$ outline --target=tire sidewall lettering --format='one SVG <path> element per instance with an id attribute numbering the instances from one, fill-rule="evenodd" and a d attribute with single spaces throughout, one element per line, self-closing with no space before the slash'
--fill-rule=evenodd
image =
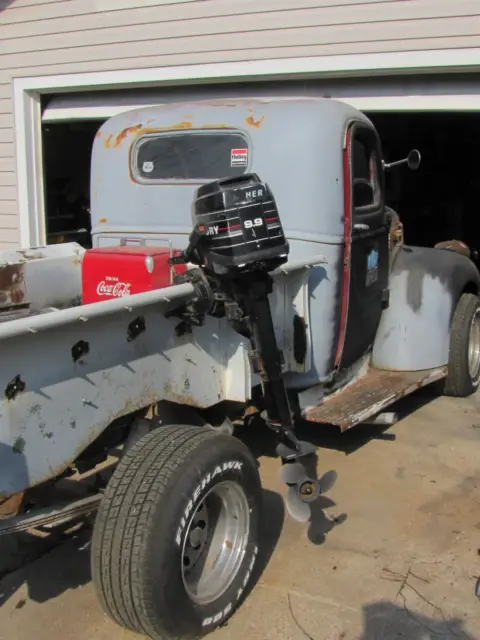
<path id="1" fill-rule="evenodd" d="M 162 521 L 169 520 L 173 525 L 169 538 L 173 541 L 170 554 L 163 567 L 155 569 L 161 574 L 163 584 L 168 584 L 168 588 L 157 595 L 164 603 L 165 609 L 171 613 L 169 628 L 178 634 L 178 629 L 195 629 L 196 633 L 209 632 L 226 622 L 240 603 L 239 599 L 249 588 L 247 584 L 250 580 L 257 556 L 258 530 L 261 498 L 257 466 L 249 458 L 248 452 L 224 451 L 220 447 L 215 451 L 208 451 L 207 456 L 208 461 L 195 469 L 194 465 L 185 469 L 185 473 L 176 480 L 175 491 L 181 497 L 168 517 L 165 513 L 158 513 L 158 528 L 162 527 Z M 225 481 L 230 481 L 238 485 L 245 494 L 250 509 L 250 530 L 245 535 L 243 545 L 243 557 L 237 573 L 232 582 L 221 596 L 213 602 L 200 605 L 194 602 L 188 594 L 182 573 L 183 551 L 190 524 L 196 511 L 214 487 Z"/>
<path id="2" fill-rule="evenodd" d="M 212 472 L 207 472 L 196 486 L 181 516 L 180 522 L 175 533 L 175 543 L 178 548 L 182 548 L 184 535 L 186 529 L 192 515 L 205 494 L 206 494 L 219 478 L 235 473 L 241 474 L 244 462 L 234 459 L 216 465 Z"/>
<path id="3" fill-rule="evenodd" d="M 254 545 L 252 551 L 252 557 L 244 576 L 241 587 L 237 589 L 234 600 L 230 601 L 223 609 L 214 615 L 205 618 L 202 622 L 202 628 L 210 626 L 218 626 L 219 623 L 229 615 L 239 602 L 251 577 L 256 561 L 258 553 L 258 546 Z"/>

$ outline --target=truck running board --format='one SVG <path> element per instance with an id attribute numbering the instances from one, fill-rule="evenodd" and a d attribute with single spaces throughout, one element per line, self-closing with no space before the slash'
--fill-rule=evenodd
<path id="1" fill-rule="evenodd" d="M 447 366 L 428 370 L 403 372 L 379 370 L 372 368 L 363 376 L 353 382 L 349 386 L 326 397 L 322 403 L 316 406 L 308 405 L 309 390 L 299 397 L 302 416 L 306 421 L 337 425 L 343 431 L 364 422 L 377 415 L 394 402 L 420 388 L 446 377 L 447 373 Z"/>

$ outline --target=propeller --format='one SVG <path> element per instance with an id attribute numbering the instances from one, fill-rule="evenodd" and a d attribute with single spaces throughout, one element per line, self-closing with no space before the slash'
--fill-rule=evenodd
<path id="1" fill-rule="evenodd" d="M 337 479 L 337 473 L 332 470 L 325 473 L 320 479 L 316 479 L 309 476 L 305 466 L 300 461 L 284 463 L 280 470 L 280 478 L 288 487 L 287 496 L 285 501 L 287 510 L 291 517 L 300 522 L 307 522 L 311 516 L 311 505 L 320 495 L 329 491 L 333 486 Z"/>

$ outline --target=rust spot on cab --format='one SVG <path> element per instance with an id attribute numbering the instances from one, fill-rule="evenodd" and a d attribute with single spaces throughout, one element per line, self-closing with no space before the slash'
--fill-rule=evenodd
<path id="1" fill-rule="evenodd" d="M 226 129 L 231 127 L 229 125 L 224 123 L 219 123 L 221 124 L 206 124 L 202 125 L 202 128 L 205 129 Z"/>
<path id="2" fill-rule="evenodd" d="M 256 120 L 254 115 L 252 112 L 252 114 L 246 117 L 245 120 L 246 124 L 253 127 L 258 128 L 260 128 L 265 118 L 264 114 L 260 119 Z"/>
<path id="3" fill-rule="evenodd" d="M 113 135 L 111 133 L 105 140 L 104 145 L 106 149 L 110 148 L 112 137 L 113 139 Z"/>
<path id="4" fill-rule="evenodd" d="M 0 306 L 9 306 L 21 304 L 24 300 L 26 293 L 25 287 L 23 265 L 15 264 L 8 264 L 0 267 Z"/>
<path id="5" fill-rule="evenodd" d="M 100 138 L 102 134 L 100 130 L 96 132 L 95 137 L 96 138 Z"/>
<path id="6" fill-rule="evenodd" d="M 191 129 L 193 127 L 192 122 L 185 120 L 183 120 L 179 122 L 172 125 L 161 127 L 160 126 L 158 130 L 162 131 L 167 130 L 187 129 Z"/>
<path id="7" fill-rule="evenodd" d="M 107 218 L 105 217 L 103 217 L 99 219 L 99 223 L 104 224 L 107 222 Z"/>
<path id="8" fill-rule="evenodd" d="M 137 125 L 131 126 L 124 129 L 121 133 L 116 136 L 115 142 L 113 146 L 116 148 L 120 146 L 125 138 L 131 134 L 135 134 L 139 132 L 143 127 L 142 123 Z"/>
<path id="9" fill-rule="evenodd" d="M 171 125 L 166 126 L 152 127 L 142 127 L 138 130 L 136 130 L 136 137 L 146 134 L 151 133 L 156 133 L 165 131 L 182 130 L 194 128 L 193 127 L 192 123 L 188 121 L 181 121 Z"/>

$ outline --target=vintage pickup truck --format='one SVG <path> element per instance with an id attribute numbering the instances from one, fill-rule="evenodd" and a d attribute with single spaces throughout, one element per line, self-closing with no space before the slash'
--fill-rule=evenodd
<path id="1" fill-rule="evenodd" d="M 106 612 L 121 625 L 157 640 L 199 637 L 224 623 L 243 599 L 255 570 L 260 545 L 258 526 L 262 514 L 259 472 L 252 452 L 236 437 L 235 426 L 256 412 L 251 429 L 270 428 L 276 440 L 282 480 L 288 485 L 287 509 L 298 521 L 308 521 L 312 502 L 335 480 L 331 474 L 319 479 L 306 472 L 316 447 L 297 438 L 297 421 L 337 425 L 341 430 L 382 418 L 382 412 L 400 397 L 436 381 L 448 395 L 467 396 L 478 388 L 480 377 L 480 275 L 470 259 L 456 252 L 404 245 L 400 218 L 384 204 L 384 171 L 394 168 L 383 161 L 380 141 L 372 122 L 350 106 L 327 99 L 222 100 L 165 105 L 124 113 L 108 120 L 96 134 L 91 167 L 91 208 L 93 248 L 86 251 L 73 244 L 0 254 L 0 287 L 3 321 L 0 325 L 1 384 L 0 425 L 0 533 L 4 534 L 72 518 L 97 509 L 92 545 L 92 573 L 98 596 Z M 119 460 L 106 487 L 99 482 L 93 494 L 67 503 L 55 502 L 55 487 L 60 480 L 96 469 L 116 449 Z M 415 151 L 404 161 L 415 169 L 420 159 Z"/>

